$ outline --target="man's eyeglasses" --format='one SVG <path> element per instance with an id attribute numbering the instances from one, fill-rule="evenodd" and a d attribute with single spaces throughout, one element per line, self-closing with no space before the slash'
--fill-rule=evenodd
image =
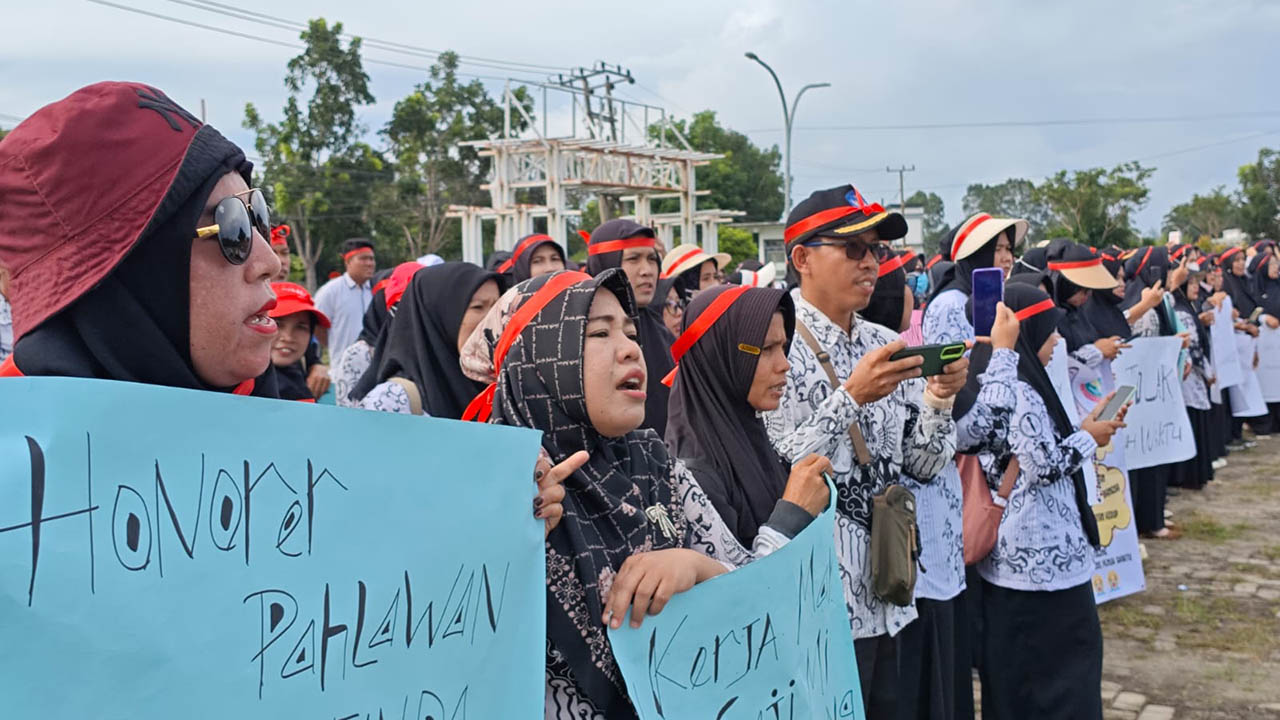
<path id="1" fill-rule="evenodd" d="M 890 256 L 892 248 L 882 243 L 871 244 L 856 240 L 818 239 L 801 243 L 807 247 L 817 247 L 826 246 L 843 248 L 848 259 L 860 262 L 866 255 L 868 251 L 872 252 L 877 262 L 882 262 Z"/>
<path id="2" fill-rule="evenodd" d="M 253 232 L 255 228 L 265 239 L 270 237 L 270 212 L 261 190 L 255 188 L 226 197 L 216 205 L 214 213 L 214 224 L 196 229 L 196 239 L 216 236 L 222 255 L 231 265 L 240 265 L 246 262 L 252 252 Z"/>

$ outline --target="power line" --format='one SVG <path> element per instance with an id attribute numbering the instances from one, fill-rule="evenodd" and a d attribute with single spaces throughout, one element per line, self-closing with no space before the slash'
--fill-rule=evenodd
<path id="1" fill-rule="evenodd" d="M 985 121 L 950 123 L 931 123 L 905 124 L 809 126 L 792 128 L 796 130 L 817 131 L 880 131 L 1025 127 L 1121 124 L 1144 124 L 1190 122 L 1227 119 L 1241 119 L 1280 116 L 1280 111 L 1264 110 L 1213 114 L 1178 116 L 1127 117 L 1009 121 Z M 782 132 L 782 128 L 762 128 L 744 131 L 750 133 Z"/>
<path id="2" fill-rule="evenodd" d="M 305 45 L 250 34 L 166 15 L 105 0 L 86 0 L 88 2 L 197 28 L 292 49 L 305 49 Z M 368 63 L 426 72 L 431 72 L 429 67 L 384 60 L 363 55 L 361 60 Z M 457 76 L 503 81 L 510 79 L 522 80 L 522 78 L 512 78 L 508 76 L 496 76 L 457 72 Z M 534 81 L 526 78 L 525 81 Z"/>
<path id="3" fill-rule="evenodd" d="M 305 30 L 310 26 L 306 23 L 274 16 L 210 0 L 167 0 L 170 2 L 217 14 L 255 22 L 264 22 L 283 29 L 297 31 Z M 523 72 L 551 72 L 564 71 L 568 67 L 510 61 L 457 54 L 462 64 Z M 434 59 L 447 52 L 345 32 L 340 36 L 349 39 L 359 37 L 364 44 L 386 51 Z"/>

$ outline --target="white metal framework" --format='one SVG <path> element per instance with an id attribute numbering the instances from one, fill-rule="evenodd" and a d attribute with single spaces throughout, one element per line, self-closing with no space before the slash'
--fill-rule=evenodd
<path id="1" fill-rule="evenodd" d="M 662 109 L 607 97 L 608 114 L 593 110 L 591 93 L 573 90 L 573 134 L 567 137 L 548 137 L 546 121 L 546 90 L 567 91 L 562 87 L 543 84 L 543 128 L 541 132 L 512 93 L 509 83 L 503 94 L 507 123 L 502 137 L 461 143 L 476 148 L 481 156 L 491 158 L 490 181 L 482 187 L 490 191 L 491 207 L 451 206 L 447 216 L 461 219 L 464 260 L 482 263 L 482 232 L 485 221 L 495 222 L 495 249 L 512 250 L 519 238 L 533 232 L 535 218 L 545 218 L 547 234 L 566 247 L 567 218 L 581 213 L 567 207 L 566 191 L 577 189 L 616 197 L 629 206 L 630 217 L 653 228 L 668 249 L 674 245 L 678 228 L 680 242 L 700 242 L 710 252 L 716 252 L 716 227 L 746 213 L 738 211 L 697 210 L 697 197 L 707 193 L 697 189 L 696 168 L 724 156 L 692 150 Z M 541 205 L 517 203 L 517 190 L 542 187 L 547 202 Z M 511 111 L 522 114 L 534 137 L 512 137 Z M 652 213 L 651 201 L 678 198 L 680 211 L 671 213 Z M 640 144 L 625 142 L 628 124 L 642 140 Z M 585 130 L 588 137 L 577 137 L 579 107 Z M 682 147 L 672 147 L 667 141 L 669 131 Z M 651 118 L 656 132 L 648 132 Z"/>

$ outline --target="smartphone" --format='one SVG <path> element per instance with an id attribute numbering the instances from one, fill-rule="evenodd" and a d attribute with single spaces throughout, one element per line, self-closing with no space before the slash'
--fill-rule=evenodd
<path id="1" fill-rule="evenodd" d="M 1098 415 L 1098 419 L 1104 421 L 1109 421 L 1114 419 L 1125 405 L 1132 400 L 1136 393 L 1136 387 L 1127 385 L 1118 387 L 1110 401 L 1105 405 Z"/>
<path id="2" fill-rule="evenodd" d="M 924 358 L 924 362 L 921 366 L 922 376 L 931 376 L 941 374 L 945 365 L 962 358 L 966 350 L 966 343 L 960 342 L 908 347 L 892 354 L 889 359 L 894 361 L 918 355 Z"/>
<path id="3" fill-rule="evenodd" d="M 972 281 L 973 323 L 976 337 L 989 336 L 995 320 L 997 304 L 1003 300 L 1004 273 L 1002 268 L 979 268 L 972 271 Z"/>

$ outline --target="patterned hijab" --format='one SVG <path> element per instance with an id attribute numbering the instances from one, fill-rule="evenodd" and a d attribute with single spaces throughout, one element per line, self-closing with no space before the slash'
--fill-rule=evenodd
<path id="1" fill-rule="evenodd" d="M 584 388 L 583 350 L 589 309 L 597 291 L 611 291 L 633 319 L 637 311 L 627 278 L 621 270 L 613 269 L 569 287 L 536 315 L 509 350 L 498 377 L 492 422 L 544 431 L 542 445 L 554 465 L 585 449 L 591 459 L 565 481 L 564 517 L 547 540 L 547 617 L 549 682 L 575 686 L 607 718 L 636 718 L 601 620 L 604 604 L 612 579 L 630 554 L 691 545 L 691 531 L 673 480 L 673 462 L 657 433 L 643 428 L 614 439 L 598 434 L 588 418 Z"/>

